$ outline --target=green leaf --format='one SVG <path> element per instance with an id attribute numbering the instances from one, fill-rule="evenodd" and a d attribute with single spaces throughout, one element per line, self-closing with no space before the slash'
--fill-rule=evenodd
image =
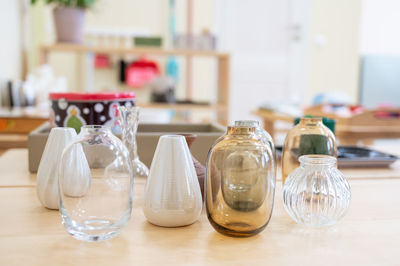
<path id="1" fill-rule="evenodd" d="M 84 8 L 84 9 L 93 7 L 97 0 L 44 0 L 46 4 L 54 4 L 60 6 L 66 6 L 73 7 Z M 37 0 L 30 0 L 31 4 L 33 5 L 37 3 L 39 1 Z"/>

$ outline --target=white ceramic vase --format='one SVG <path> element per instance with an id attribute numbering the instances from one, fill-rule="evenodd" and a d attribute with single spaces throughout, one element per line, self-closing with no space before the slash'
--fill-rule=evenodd
<path id="1" fill-rule="evenodd" d="M 148 179 L 146 185 L 145 190 L 143 212 L 150 223 L 160 226 L 169 227 L 176 227 L 188 225 L 193 223 L 199 218 L 202 208 L 202 200 L 200 188 L 190 152 L 184 137 L 177 135 L 165 135 L 160 137 L 152 162 Z"/>
<path id="2" fill-rule="evenodd" d="M 37 174 L 37 194 L 39 199 L 43 206 L 50 209 L 59 209 L 59 191 L 58 186 L 59 164 L 64 148 L 77 136 L 76 131 L 72 128 L 66 128 L 58 127 L 52 129 L 47 140 L 46 144 L 39 166 Z M 73 155 L 68 158 L 69 165 L 72 165 L 65 171 L 71 171 L 71 178 L 66 181 L 69 183 L 63 186 L 68 188 L 66 193 L 77 197 L 87 192 L 90 186 L 90 169 L 89 167 L 81 146 L 75 148 Z"/>
<path id="3" fill-rule="evenodd" d="M 47 140 L 45 148 L 41 158 L 37 174 L 37 194 L 40 201 L 42 205 L 50 209 L 59 209 L 58 184 L 58 164 L 62 154 L 63 150 L 71 140 L 77 136 L 75 130 L 71 128 L 64 128 L 58 127 L 51 130 Z"/>

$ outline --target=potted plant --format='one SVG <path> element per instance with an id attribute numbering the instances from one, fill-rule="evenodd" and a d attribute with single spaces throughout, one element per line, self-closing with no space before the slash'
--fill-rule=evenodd
<path id="1" fill-rule="evenodd" d="M 54 21 L 57 37 L 57 42 L 81 43 L 83 39 L 83 28 L 85 16 L 85 10 L 92 7 L 95 4 L 96 0 L 43 0 L 48 4 L 54 4 L 55 6 L 53 13 L 54 17 Z M 32 5 L 41 0 L 31 0 Z"/>

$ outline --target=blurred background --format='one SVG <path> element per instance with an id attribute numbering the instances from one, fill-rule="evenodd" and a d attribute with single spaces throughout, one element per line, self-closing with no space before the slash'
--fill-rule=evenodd
<path id="1" fill-rule="evenodd" d="M 291 118 L 304 115 L 311 106 L 329 105 L 318 110 L 337 116 L 348 118 L 367 110 L 386 108 L 395 109 L 400 106 L 400 37 L 398 33 L 400 2 L 396 0 L 247 0 L 116 0 L 60 1 L 0 0 L 2 7 L 0 11 L 0 59 L 1 108 L 35 106 L 35 111 L 48 109 L 48 93 L 70 91 L 88 92 L 111 91 L 135 91 L 138 105 L 144 107 L 143 118 L 151 122 L 205 122 L 216 121 L 225 125 L 237 119 L 257 119 L 266 123 L 270 122 L 261 111 L 275 112 Z M 83 12 L 60 12 L 66 7 L 84 7 Z M 398 118 L 398 111 L 381 114 Z"/>

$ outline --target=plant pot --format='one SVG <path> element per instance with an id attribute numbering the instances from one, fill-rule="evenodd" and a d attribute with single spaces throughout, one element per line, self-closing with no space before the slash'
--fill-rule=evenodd
<path id="1" fill-rule="evenodd" d="M 67 7 L 56 7 L 53 11 L 54 17 L 54 21 L 57 37 L 57 42 L 80 43 L 82 43 L 83 37 L 83 29 L 85 17 L 85 10 L 81 8 Z"/>

